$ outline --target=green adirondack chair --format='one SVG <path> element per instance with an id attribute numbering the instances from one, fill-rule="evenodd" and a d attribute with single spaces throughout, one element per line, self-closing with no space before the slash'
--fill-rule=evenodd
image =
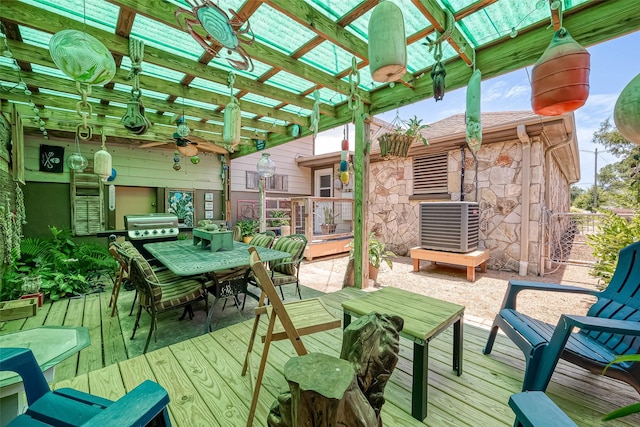
<path id="1" fill-rule="evenodd" d="M 640 242 L 635 242 L 620 251 L 616 269 L 608 287 L 602 292 L 571 286 L 553 284 L 517 281 L 510 281 L 501 309 L 494 322 L 483 354 L 490 354 L 499 327 L 518 346 L 525 356 L 526 368 L 522 390 L 545 391 L 557 363 L 560 358 L 587 369 L 596 375 L 601 375 L 605 366 L 619 355 L 640 353 Z M 524 290 L 531 290 L 587 294 L 597 296 L 597 301 L 591 307 L 586 316 L 562 314 L 556 326 L 541 321 L 517 311 L 516 306 L 517 294 Z M 613 365 L 607 369 L 605 375 L 627 382 L 640 392 L 640 362 L 626 362 Z M 573 332 L 574 328 L 580 328 L 579 332 Z"/>

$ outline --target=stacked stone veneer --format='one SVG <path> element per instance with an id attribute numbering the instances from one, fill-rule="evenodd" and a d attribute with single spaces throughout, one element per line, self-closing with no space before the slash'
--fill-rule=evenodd
<path id="1" fill-rule="evenodd" d="M 522 184 L 522 144 L 517 140 L 483 145 L 477 156 L 477 185 L 475 161 L 469 150 L 465 151 L 465 173 L 462 189 L 465 201 L 476 201 L 476 190 L 480 208 L 480 246 L 491 251 L 488 267 L 493 269 L 519 271 L 521 246 Z M 413 190 L 412 159 L 397 159 L 372 163 L 370 167 L 370 201 L 369 218 L 372 230 L 386 242 L 389 248 L 400 255 L 407 255 L 410 248 L 418 245 L 419 203 L 429 199 L 409 200 Z M 531 140 L 531 159 L 529 195 L 529 215 L 528 274 L 539 273 L 542 230 L 542 217 L 544 208 L 545 170 L 543 145 L 537 137 Z M 549 173 L 550 198 L 555 209 L 567 209 L 570 202 L 568 183 L 552 160 Z M 460 200 L 462 159 L 461 150 L 449 151 L 448 174 L 449 192 L 453 201 Z"/>

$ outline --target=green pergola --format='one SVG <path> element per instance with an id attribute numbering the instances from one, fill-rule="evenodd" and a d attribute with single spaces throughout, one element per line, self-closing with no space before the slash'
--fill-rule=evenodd
<path id="1" fill-rule="evenodd" d="M 555 29 L 564 26 L 578 43 L 587 46 L 640 30 L 640 1 L 626 0 L 390 0 L 401 8 L 404 18 L 408 57 L 407 73 L 394 83 L 373 82 L 368 65 L 368 22 L 377 0 L 207 0 L 226 12 L 233 8 L 240 18 L 233 28 L 245 30 L 248 22 L 256 40 L 251 44 L 240 43 L 255 64 L 252 70 L 237 70 L 230 66 L 226 49 L 204 51 L 175 17 L 179 7 L 190 13 L 192 6 L 181 0 L 4 0 L 0 2 L 0 21 L 5 40 L 0 42 L 0 49 L 11 51 L 12 57 L 0 56 L 0 108 L 6 114 L 15 106 L 22 117 L 25 134 L 41 134 L 41 121 L 33 121 L 33 102 L 39 109 L 38 115 L 50 135 L 71 138 L 79 122 L 76 106 L 80 96 L 73 81 L 56 67 L 47 48 L 52 34 L 70 28 L 93 35 L 107 47 L 117 62 L 116 78 L 104 86 L 93 87 L 89 100 L 93 109 L 92 124 L 113 143 L 169 149 L 177 119 L 184 114 L 193 135 L 200 138 L 200 148 L 236 158 L 257 151 L 255 140 L 265 140 L 267 149 L 309 135 L 316 91 L 320 99 L 318 131 L 323 131 L 354 121 L 349 100 L 356 96 L 362 100 L 355 117 L 355 186 L 356 206 L 366 207 L 368 162 L 368 119 L 375 115 L 434 96 L 430 72 L 436 60 L 426 44 L 447 31 L 451 35 L 442 42 L 442 55 L 447 71 L 446 90 L 464 87 L 471 76 L 473 60 L 485 79 L 533 64 L 547 47 Z M 119 123 L 131 94 L 129 38 L 145 41 L 140 85 L 147 116 L 153 126 L 143 136 L 130 133 Z M 234 96 L 240 101 L 242 112 L 241 146 L 230 154 L 222 142 L 224 107 L 230 100 L 229 71 L 235 72 Z M 358 209 L 355 216 L 356 277 L 361 276 L 362 236 L 366 211 Z M 354 94 L 349 84 L 353 60 L 359 73 L 359 83 Z M 230 58 L 242 60 L 235 52 Z"/>

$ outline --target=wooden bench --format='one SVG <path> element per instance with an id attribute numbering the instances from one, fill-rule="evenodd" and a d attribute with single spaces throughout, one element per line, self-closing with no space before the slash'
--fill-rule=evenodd
<path id="1" fill-rule="evenodd" d="M 456 265 L 467 266 L 467 280 L 471 282 L 475 282 L 475 268 L 479 266 L 481 272 L 486 272 L 486 265 L 490 254 L 489 250 L 477 250 L 466 253 L 457 253 L 429 250 L 418 247 L 411 248 L 411 257 L 413 260 L 413 272 L 419 271 L 419 264 L 420 260 L 424 260 L 431 261 L 434 265 L 438 262 Z"/>

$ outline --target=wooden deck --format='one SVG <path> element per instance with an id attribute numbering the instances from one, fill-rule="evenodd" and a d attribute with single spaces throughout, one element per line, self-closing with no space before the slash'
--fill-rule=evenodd
<path id="1" fill-rule="evenodd" d="M 93 344 L 57 367 L 55 387 L 72 387 L 111 399 L 117 399 L 145 379 L 156 380 L 168 390 L 171 400 L 169 408 L 174 426 L 245 426 L 251 394 L 249 377 L 240 377 L 241 364 L 250 332 L 251 320 L 127 360 L 123 340 L 117 318 L 111 318 L 106 308 L 109 294 L 105 293 L 45 305 L 35 317 L 0 324 L 0 333 L 46 325 L 88 326 Z M 489 331 L 466 323 L 465 328 L 464 355 L 464 373 L 458 378 L 451 368 L 452 333 L 450 329 L 437 337 L 430 346 L 428 416 L 422 424 L 410 417 L 411 343 L 402 338 L 400 360 L 385 393 L 387 401 L 383 408 L 383 420 L 386 426 L 510 426 L 515 418 L 507 404 L 509 396 L 520 390 L 524 364 L 522 353 L 501 334 L 490 357 L 481 353 Z M 636 391 L 625 384 L 600 376 L 593 375 L 577 367 L 561 362 L 547 391 L 552 399 L 580 426 L 603 426 L 600 418 L 604 413 L 639 400 Z M 266 414 L 279 391 L 287 388 L 282 373 L 283 364 L 295 353 L 290 344 L 284 341 L 273 344 L 260 397 L 255 425 L 265 425 Z M 339 356 L 341 342 L 341 330 L 335 330 L 304 337 L 305 345 L 311 350 Z M 357 296 L 360 291 L 345 289 L 322 298 L 329 306 L 341 315 L 340 302 Z M 605 424 L 609 426 L 640 426 L 640 415 Z M 257 344 L 252 363 L 257 366 L 262 346 Z"/>

